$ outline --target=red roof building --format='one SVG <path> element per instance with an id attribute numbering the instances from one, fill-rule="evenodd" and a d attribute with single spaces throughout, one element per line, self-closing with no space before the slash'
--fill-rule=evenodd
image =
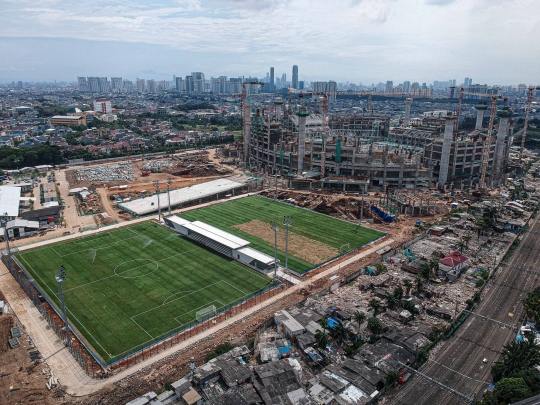
<path id="1" fill-rule="evenodd" d="M 467 263 L 469 259 L 458 251 L 454 251 L 441 260 L 440 259 L 439 274 L 445 276 L 450 281 L 455 281 L 463 269 L 467 268 Z"/>

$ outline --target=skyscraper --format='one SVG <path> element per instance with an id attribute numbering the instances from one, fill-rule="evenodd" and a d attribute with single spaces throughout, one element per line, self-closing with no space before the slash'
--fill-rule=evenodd
<path id="1" fill-rule="evenodd" d="M 405 93 L 409 93 L 410 89 L 411 89 L 411 85 L 410 81 L 404 81 L 403 84 L 403 92 Z"/>
<path id="2" fill-rule="evenodd" d="M 293 65 L 292 72 L 292 88 L 297 89 L 298 89 L 298 67 L 297 65 Z"/>
<path id="3" fill-rule="evenodd" d="M 137 85 L 137 92 L 140 93 L 144 93 L 145 91 L 145 79 L 138 79 L 137 77 L 136 81 Z"/>
<path id="4" fill-rule="evenodd" d="M 385 89 L 385 93 L 390 93 L 392 91 L 393 87 L 393 81 L 387 81 L 386 84 Z"/>
<path id="5" fill-rule="evenodd" d="M 198 93 L 203 93 L 205 90 L 205 78 L 204 73 L 200 72 L 192 72 L 193 84 L 193 92 Z"/>
<path id="6" fill-rule="evenodd" d="M 271 67 L 270 69 L 270 73 L 269 90 L 270 92 L 274 92 L 275 90 L 274 72 L 274 67 Z"/>
<path id="7" fill-rule="evenodd" d="M 111 77 L 111 89 L 118 89 L 122 88 L 122 78 L 120 77 Z"/>
<path id="8" fill-rule="evenodd" d="M 193 76 L 186 76 L 185 79 L 185 89 L 188 94 L 190 94 L 194 92 L 194 83 Z"/>

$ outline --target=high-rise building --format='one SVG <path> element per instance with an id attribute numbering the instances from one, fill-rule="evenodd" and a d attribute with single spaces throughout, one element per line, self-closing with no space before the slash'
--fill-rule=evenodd
<path id="1" fill-rule="evenodd" d="M 274 67 L 271 67 L 270 70 L 269 86 L 269 90 L 270 92 L 274 92 L 275 90 L 274 73 Z"/>
<path id="2" fill-rule="evenodd" d="M 146 89 L 145 80 L 146 79 L 138 79 L 137 77 L 136 81 L 137 85 L 137 92 L 140 93 L 144 93 Z"/>
<path id="3" fill-rule="evenodd" d="M 228 83 L 227 76 L 220 76 L 219 79 L 219 93 L 222 94 L 228 94 L 229 92 L 229 87 Z"/>
<path id="4" fill-rule="evenodd" d="M 99 82 L 99 78 L 97 77 L 89 77 L 87 78 L 88 82 L 88 90 L 89 92 L 98 93 L 100 92 Z"/>
<path id="5" fill-rule="evenodd" d="M 196 93 L 204 93 L 205 91 L 205 78 L 204 73 L 200 72 L 192 72 L 193 84 L 193 92 Z"/>
<path id="6" fill-rule="evenodd" d="M 220 94 L 220 83 L 219 78 L 214 78 L 212 76 L 210 80 L 211 84 L 211 92 L 215 94 Z"/>
<path id="7" fill-rule="evenodd" d="M 149 93 L 156 93 L 156 87 L 155 80 L 153 79 L 148 79 L 146 82 L 146 86 L 148 94 Z"/>
<path id="8" fill-rule="evenodd" d="M 312 84 L 312 88 L 314 93 L 327 93 L 328 95 L 328 100 L 331 101 L 335 101 L 336 99 L 337 83 L 334 81 L 329 81 L 327 82 L 313 82 Z"/>
<path id="9" fill-rule="evenodd" d="M 188 94 L 190 94 L 194 92 L 194 83 L 193 76 L 186 76 L 185 79 L 185 89 Z"/>
<path id="10" fill-rule="evenodd" d="M 404 81 L 403 84 L 403 92 L 405 93 L 409 93 L 411 88 L 411 85 L 410 81 Z"/>
<path id="11" fill-rule="evenodd" d="M 393 81 L 387 81 L 386 84 L 385 89 L 385 93 L 390 93 L 392 91 L 393 87 Z"/>
<path id="12" fill-rule="evenodd" d="M 133 92 L 133 82 L 129 80 L 123 80 L 122 89 L 123 87 L 123 92 L 129 93 Z"/>
<path id="13" fill-rule="evenodd" d="M 293 65 L 292 72 L 292 85 L 291 87 L 295 89 L 298 89 L 298 67 L 297 65 Z"/>
<path id="14" fill-rule="evenodd" d="M 304 90 L 305 86 L 305 82 L 303 81 L 299 81 L 298 84 L 298 89 L 300 90 Z"/>
<path id="15" fill-rule="evenodd" d="M 87 92 L 89 91 L 88 82 L 86 77 L 78 77 L 77 79 L 79 92 L 80 91 L 83 92 Z"/>
<path id="16" fill-rule="evenodd" d="M 176 77 L 175 80 L 175 89 L 178 91 L 185 91 L 185 84 L 184 80 L 180 77 Z"/>
<path id="17" fill-rule="evenodd" d="M 112 90 L 119 89 L 122 87 L 122 78 L 120 77 L 111 77 L 111 88 Z"/>
<path id="18" fill-rule="evenodd" d="M 107 78 L 108 77 L 100 77 L 98 78 L 99 88 L 99 92 L 104 93 L 109 92 L 111 88 L 110 83 Z"/>

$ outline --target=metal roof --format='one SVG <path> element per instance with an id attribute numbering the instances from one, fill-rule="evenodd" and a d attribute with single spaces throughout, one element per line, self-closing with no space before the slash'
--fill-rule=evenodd
<path id="1" fill-rule="evenodd" d="M 237 251 L 247 256 L 252 258 L 257 261 L 267 265 L 273 264 L 275 261 L 274 257 L 268 255 L 261 252 L 250 247 L 244 247 L 240 249 Z"/>
<path id="2" fill-rule="evenodd" d="M 235 236 L 227 232 L 221 230 L 208 224 L 204 223 L 200 221 L 194 221 L 196 222 L 182 224 L 182 226 L 205 237 L 217 242 L 229 248 L 233 249 L 237 249 L 248 245 L 250 242 Z"/>
<path id="3" fill-rule="evenodd" d="M 0 215 L 5 215 L 7 212 L 7 216 L 14 217 L 19 216 L 19 207 L 20 203 L 21 191 L 20 187 L 0 186 Z"/>

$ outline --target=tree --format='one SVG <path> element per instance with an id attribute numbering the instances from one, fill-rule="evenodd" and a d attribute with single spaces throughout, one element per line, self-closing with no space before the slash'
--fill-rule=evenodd
<path id="1" fill-rule="evenodd" d="M 424 282 L 424 278 L 419 274 L 418 273 L 415 277 L 415 279 L 417 291 L 419 293 L 421 292 Z"/>
<path id="2" fill-rule="evenodd" d="M 465 241 L 465 245 L 468 249 L 468 245 L 469 243 L 472 238 L 473 237 L 469 234 L 467 234 L 461 238 Z"/>
<path id="3" fill-rule="evenodd" d="M 387 300 L 388 306 L 390 309 L 394 309 L 395 307 L 399 305 L 399 301 L 393 293 L 387 293 Z"/>
<path id="4" fill-rule="evenodd" d="M 379 273 L 383 273 L 387 271 L 387 268 L 385 264 L 381 262 L 379 262 L 376 266 L 376 268 Z"/>
<path id="5" fill-rule="evenodd" d="M 338 321 L 331 330 L 331 332 L 332 336 L 340 342 L 340 345 L 343 345 L 344 341 L 348 339 L 352 334 L 351 330 L 340 321 Z"/>
<path id="6" fill-rule="evenodd" d="M 385 385 L 387 385 L 387 386 L 395 384 L 398 380 L 399 378 L 399 374 L 394 370 L 390 370 L 385 376 Z"/>
<path id="7" fill-rule="evenodd" d="M 530 389 L 523 379 L 524 378 L 504 378 L 497 382 L 493 393 L 499 403 L 513 403 L 529 397 L 533 394 Z"/>
<path id="8" fill-rule="evenodd" d="M 466 241 L 461 237 L 460 237 L 457 243 L 457 247 L 459 248 L 461 253 L 463 253 L 463 247 L 464 249 L 467 245 Z"/>
<path id="9" fill-rule="evenodd" d="M 359 327 L 365 320 L 366 318 L 366 316 L 363 312 L 359 311 L 356 311 L 354 314 L 354 318 L 357 322 Z"/>
<path id="10" fill-rule="evenodd" d="M 536 288 L 536 289 L 528 293 L 527 297 L 523 300 L 523 304 L 527 314 L 529 317 L 533 318 L 536 324 L 540 324 L 540 288 Z"/>
<path id="11" fill-rule="evenodd" d="M 535 366 L 540 364 L 540 347 L 537 346 L 534 341 L 534 335 L 527 333 L 522 341 L 518 343 L 514 340 L 505 345 L 502 352 L 500 360 L 493 365 L 491 371 L 494 381 L 498 381 L 503 378 L 509 378 L 514 376 L 518 373 L 528 370 Z"/>
<path id="12" fill-rule="evenodd" d="M 380 302 L 373 298 L 369 303 L 369 306 L 373 309 L 374 313 L 374 316 L 378 316 L 377 315 L 381 309 L 382 308 Z"/>
<path id="13" fill-rule="evenodd" d="M 419 273 L 428 284 L 431 277 L 432 269 L 432 268 L 429 262 L 424 262 L 426 263 L 422 263 L 419 268 Z"/>
<path id="14" fill-rule="evenodd" d="M 315 335 L 315 337 L 318 347 L 323 349 L 326 348 L 327 345 L 329 341 L 329 336 L 327 332 L 323 329 L 323 331 L 318 330 Z"/>
<path id="15" fill-rule="evenodd" d="M 376 335 L 380 334 L 382 331 L 383 327 L 381 323 L 376 317 L 373 317 L 368 320 L 368 327 L 371 332 Z"/>
<path id="16" fill-rule="evenodd" d="M 413 285 L 408 279 L 404 280 L 403 285 L 405 288 L 405 295 L 409 295 L 412 287 Z"/>
<path id="17" fill-rule="evenodd" d="M 396 286 L 393 293 L 394 297 L 398 300 L 400 300 L 403 298 L 404 294 L 404 293 L 403 289 L 401 285 L 397 285 L 399 286 Z"/>

